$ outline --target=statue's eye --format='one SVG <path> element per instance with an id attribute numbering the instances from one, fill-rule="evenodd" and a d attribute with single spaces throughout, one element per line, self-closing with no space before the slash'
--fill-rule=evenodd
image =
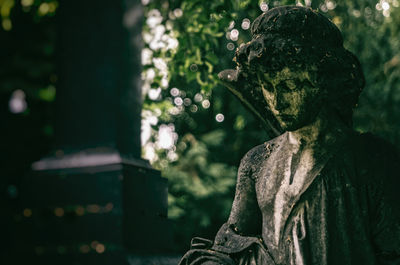
<path id="1" fill-rule="evenodd" d="M 286 92 L 291 92 L 297 90 L 299 88 L 298 84 L 299 83 L 295 81 L 297 80 L 288 79 L 280 82 L 276 85 L 276 89 L 277 91 Z"/>
<path id="2" fill-rule="evenodd" d="M 294 89 L 295 91 L 298 86 L 296 80 L 293 80 L 289 79 L 291 80 L 286 80 L 286 82 L 285 82 L 288 89 L 292 91 L 293 91 Z"/>
<path id="3" fill-rule="evenodd" d="M 278 90 L 290 92 L 291 91 L 295 91 L 300 90 L 306 88 L 315 88 L 315 86 L 308 80 L 304 80 L 300 81 L 299 79 L 289 79 L 284 82 L 281 82 L 277 87 Z"/>

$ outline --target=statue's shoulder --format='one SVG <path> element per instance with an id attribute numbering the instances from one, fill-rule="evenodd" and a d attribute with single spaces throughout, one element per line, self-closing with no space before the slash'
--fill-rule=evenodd
<path id="1" fill-rule="evenodd" d="M 369 183 L 375 187 L 383 185 L 385 190 L 391 187 L 389 186 L 396 187 L 397 194 L 397 189 L 400 185 L 400 156 L 397 148 L 389 142 L 381 138 L 370 133 L 356 134 L 356 139 L 352 141 L 354 162 L 355 162 L 354 168 L 356 168 L 359 176 L 358 183 Z"/>
<path id="2" fill-rule="evenodd" d="M 278 144 L 279 140 L 279 139 L 275 138 L 273 139 L 268 141 L 254 147 L 245 154 L 241 161 L 241 168 L 244 170 L 250 170 L 253 172 L 257 171 L 257 168 L 260 168 L 261 164 L 267 160 L 274 149 Z"/>
<path id="3" fill-rule="evenodd" d="M 361 155 L 361 158 L 373 164 L 381 164 L 381 162 L 396 159 L 398 159 L 399 155 L 398 150 L 394 145 L 387 141 L 371 133 L 361 133 L 356 136 L 357 140 L 355 141 L 357 144 L 356 150 L 359 155 Z"/>

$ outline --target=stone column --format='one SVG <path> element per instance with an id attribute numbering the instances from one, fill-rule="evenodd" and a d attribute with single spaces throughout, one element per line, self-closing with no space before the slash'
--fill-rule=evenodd
<path id="1" fill-rule="evenodd" d="M 15 256 L 22 262 L 30 264 L 123 264 L 128 263 L 127 254 L 131 253 L 139 255 L 158 254 L 168 251 L 169 231 L 167 223 L 167 191 L 166 180 L 161 178 L 159 172 L 152 169 L 148 163 L 140 158 L 140 132 L 141 116 L 140 65 L 142 9 L 140 0 L 61 0 L 56 14 L 58 23 L 57 63 L 58 75 L 56 102 L 56 148 L 50 155 L 33 164 L 33 173 L 25 179 L 21 192 L 21 217 L 18 221 L 18 236 L 21 240 L 16 249 L 24 254 Z"/>
<path id="2" fill-rule="evenodd" d="M 60 1 L 60 7 L 57 13 L 58 23 L 58 66 L 57 107 L 58 121 L 56 130 L 59 147 L 77 149 L 101 146 L 117 147 L 123 155 L 136 158 L 140 157 L 140 123 L 141 100 L 140 89 L 140 77 L 141 67 L 140 63 L 142 12 L 140 1 L 130 0 L 123 1 L 89 0 L 84 1 L 74 0 Z"/>

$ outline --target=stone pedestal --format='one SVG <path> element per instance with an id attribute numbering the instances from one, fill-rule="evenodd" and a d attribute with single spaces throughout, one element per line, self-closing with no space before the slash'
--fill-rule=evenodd
<path id="1" fill-rule="evenodd" d="M 145 160 L 123 160 L 117 152 L 109 150 L 89 150 L 78 153 L 46 158 L 33 164 L 34 172 L 26 180 L 21 190 L 21 200 L 24 207 L 16 216 L 17 220 L 16 227 L 17 234 L 15 239 L 19 246 L 13 258 L 19 264 L 129 264 L 128 255 L 157 255 L 168 253 L 168 244 L 171 237 L 167 218 L 167 191 L 166 180 L 160 177 L 160 173 L 151 168 Z"/>

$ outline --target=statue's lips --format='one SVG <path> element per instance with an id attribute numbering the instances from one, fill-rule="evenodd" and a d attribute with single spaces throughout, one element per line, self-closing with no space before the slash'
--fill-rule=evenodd
<path id="1" fill-rule="evenodd" d="M 296 115 L 287 114 L 279 113 L 275 115 L 278 119 L 286 121 L 290 121 L 289 120 L 291 121 L 295 119 L 296 119 Z"/>

